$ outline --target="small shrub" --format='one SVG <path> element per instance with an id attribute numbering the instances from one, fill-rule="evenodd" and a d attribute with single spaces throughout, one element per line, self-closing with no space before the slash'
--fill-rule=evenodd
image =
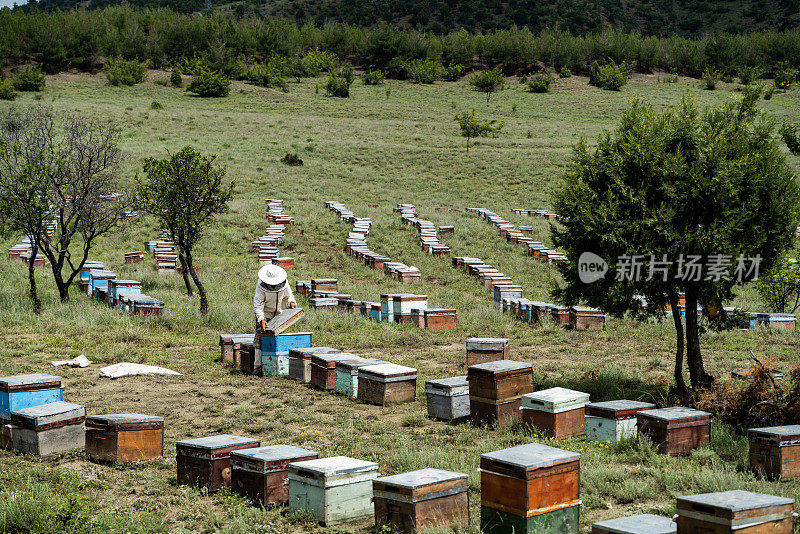
<path id="1" fill-rule="evenodd" d="M 527 74 L 523 74 L 519 79 L 519 83 L 525 85 L 523 84 L 527 84 L 528 79 L 528 75 Z"/>
<path id="2" fill-rule="evenodd" d="M 470 78 L 469 82 L 476 90 L 487 93 L 487 103 L 491 95 L 491 94 L 500 88 L 506 83 L 506 79 L 500 68 L 498 67 L 490 71 L 484 71 L 473 74 Z"/>
<path id="3" fill-rule="evenodd" d="M 549 74 L 541 73 L 533 76 L 527 83 L 528 88 L 530 92 L 539 93 L 545 93 L 549 92 L 549 89 L 552 82 L 552 78 Z"/>
<path id="4" fill-rule="evenodd" d="M 784 122 L 780 128 L 779 132 L 791 153 L 795 155 L 800 155 L 800 138 L 797 127 L 793 124 Z M 759 279 L 756 284 L 756 288 L 764 287 L 769 288 L 761 295 L 765 302 L 770 302 L 770 295 L 774 296 L 775 288 L 769 286 L 768 283 L 771 283 L 771 276 L 767 276 Z M 782 272 L 778 278 L 785 282 L 787 280 L 786 273 L 791 271 Z M 800 296 L 800 279 L 798 279 L 798 296 Z M 797 272 L 797 268 L 792 268 L 793 272 Z M 784 266 L 785 270 L 790 267 Z"/>
<path id="5" fill-rule="evenodd" d="M 153 101 L 150 106 L 150 109 L 155 110 L 159 110 L 163 109 L 163 105 L 159 102 L 157 101 Z"/>
<path id="6" fill-rule="evenodd" d="M 174 87 L 178 88 L 182 87 L 183 83 L 181 74 L 180 70 L 175 66 L 172 70 L 170 77 L 170 84 Z"/>
<path id="7" fill-rule="evenodd" d="M 573 75 L 572 74 L 571 70 L 565 65 L 560 69 L 559 73 L 559 77 L 562 78 L 569 78 Z"/>
<path id="8" fill-rule="evenodd" d="M 477 120 L 474 109 L 471 113 L 463 113 L 456 116 L 455 119 L 458 123 L 460 128 L 461 136 L 466 138 L 467 142 L 466 146 L 467 152 L 469 152 L 470 140 L 479 137 L 496 137 L 504 125 L 503 121 L 498 122 L 495 118 L 484 122 Z"/>
<path id="9" fill-rule="evenodd" d="M 39 69 L 35 69 L 31 67 L 27 67 L 17 72 L 17 73 L 13 81 L 14 88 L 18 91 L 32 91 L 36 92 L 40 91 L 45 87 L 46 81 L 44 74 Z"/>
<path id="10" fill-rule="evenodd" d="M 704 86 L 706 90 L 715 90 L 717 82 L 721 80 L 721 75 L 720 71 L 709 66 L 704 71 L 702 75 L 702 81 L 704 82 Z"/>
<path id="11" fill-rule="evenodd" d="M 797 81 L 797 70 L 791 68 L 784 64 L 780 64 L 776 69 L 774 77 L 774 86 L 778 89 L 783 90 L 787 90 Z"/>
<path id="12" fill-rule="evenodd" d="M 15 100 L 18 94 L 14 89 L 13 84 L 7 81 L 2 81 L 0 84 L 0 100 Z"/>
<path id="13" fill-rule="evenodd" d="M 323 72 L 328 72 L 339 68 L 339 59 L 332 53 L 316 49 L 308 52 L 303 58 L 303 62 L 308 76 L 315 77 L 319 76 Z"/>
<path id="14" fill-rule="evenodd" d="M 303 161 L 297 153 L 288 153 L 283 157 L 281 159 L 281 163 L 291 166 L 303 166 Z"/>
<path id="15" fill-rule="evenodd" d="M 349 98 L 349 88 L 353 80 L 353 75 L 352 68 L 346 69 L 336 70 L 330 71 L 328 80 L 325 85 L 326 95 L 334 97 L 345 98 Z"/>
<path id="16" fill-rule="evenodd" d="M 408 77 L 417 83 L 426 84 L 431 84 L 441 77 L 442 71 L 442 65 L 437 61 L 427 58 L 425 59 L 416 59 L 411 61 L 405 62 L 405 69 Z"/>
<path id="17" fill-rule="evenodd" d="M 385 78 L 385 74 L 380 70 L 371 70 L 371 69 L 361 74 L 361 79 L 364 85 L 383 85 Z"/>
<path id="18" fill-rule="evenodd" d="M 145 77 L 145 69 L 141 64 L 134 60 L 125 60 L 121 58 L 110 58 L 103 67 L 103 72 L 105 73 L 110 84 L 116 86 L 124 85 L 131 86 L 142 82 Z"/>
<path id="19" fill-rule="evenodd" d="M 602 65 L 595 61 L 590 67 L 590 77 L 589 84 L 607 90 L 619 91 L 628 81 L 633 69 L 632 65 L 626 62 L 619 64 L 611 60 L 607 63 Z"/>
<path id="20" fill-rule="evenodd" d="M 764 100 L 771 100 L 772 97 L 775 90 L 775 85 L 773 84 L 766 89 L 763 96 Z"/>
<path id="21" fill-rule="evenodd" d="M 267 63 L 256 63 L 250 66 L 242 68 L 240 76 L 242 79 L 263 87 L 287 89 L 287 85 L 283 75 L 287 72 L 289 62 L 281 56 L 273 55 Z"/>
<path id="22" fill-rule="evenodd" d="M 760 67 L 743 66 L 739 70 L 739 76 L 740 82 L 744 85 L 749 85 L 754 82 L 758 80 L 763 76 L 764 72 Z"/>
<path id="23" fill-rule="evenodd" d="M 734 83 L 734 77 L 731 75 L 727 74 L 722 76 L 721 80 L 723 83 L 730 84 Z"/>
<path id="24" fill-rule="evenodd" d="M 158 79 L 154 80 L 154 82 L 155 86 L 156 85 L 165 87 L 169 85 L 169 80 L 163 79 Z"/>
<path id="25" fill-rule="evenodd" d="M 456 81 L 464 75 L 465 69 L 463 65 L 452 62 L 447 66 L 443 67 L 442 74 L 442 78 L 447 81 Z"/>
<path id="26" fill-rule="evenodd" d="M 228 95 L 230 90 L 230 79 L 222 73 L 218 71 L 206 70 L 202 70 L 194 75 L 192 80 L 187 87 L 187 91 L 194 93 L 201 97 L 223 97 Z"/>

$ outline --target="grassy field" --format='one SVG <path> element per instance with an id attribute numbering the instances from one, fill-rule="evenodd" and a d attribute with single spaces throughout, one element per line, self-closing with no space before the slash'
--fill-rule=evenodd
<path id="1" fill-rule="evenodd" d="M 537 386 L 561 385 L 590 392 L 593 400 L 632 398 L 667 403 L 675 340 L 672 324 L 609 320 L 606 331 L 577 333 L 518 322 L 493 310 L 490 291 L 443 259 L 422 253 L 415 228 L 403 227 L 391 208 L 399 202 L 416 204 L 420 217 L 457 227 L 454 235 L 443 238 L 456 255 L 481 257 L 523 285 L 526 297 L 544 300 L 557 277 L 553 269 L 525 256 L 521 247 L 506 244 L 494 228 L 463 208 L 487 207 L 517 224 L 533 224 L 535 237 L 550 241 L 546 222 L 512 215 L 511 207 L 546 208 L 575 141 L 612 127 L 631 97 L 642 96 L 660 107 L 674 106 L 689 93 L 701 105 L 715 105 L 732 96 L 733 84 L 705 92 L 695 79 L 666 85 L 653 76 L 639 76 L 619 93 L 600 91 L 579 77 L 556 81 L 551 94 L 531 94 L 514 82 L 488 102 L 462 82 L 425 86 L 393 81 L 379 88 L 354 83 L 349 100 L 324 97 L 323 78 L 290 85 L 288 94 L 234 83 L 229 99 L 207 100 L 152 83 L 169 75 L 152 71 L 147 82 L 132 88 L 109 87 L 102 76 L 67 74 L 51 77 L 38 103 L 52 106 L 59 113 L 81 113 L 115 121 L 123 129 L 124 179 L 131 183 L 146 156 L 164 156 L 190 144 L 204 152 L 217 154 L 237 186 L 230 212 L 220 218 L 196 254 L 198 270 L 209 291 L 211 314 L 205 319 L 198 314 L 199 301 L 183 296 L 180 276 L 158 275 L 151 255 L 140 266 L 123 265 L 122 254 L 161 234 L 151 221 L 142 218 L 123 231 L 102 241 L 92 256 L 123 277 L 142 280 L 145 292 L 167 303 L 163 318 L 132 318 L 89 301 L 75 289 L 71 303 L 60 305 L 48 270 L 37 270 L 46 308 L 41 316 L 31 315 L 26 297 L 26 270 L 19 264 L 0 260 L 0 375 L 50 370 L 49 361 L 85 355 L 99 365 L 127 361 L 168 366 L 184 375 L 170 379 L 132 378 L 113 382 L 98 377 L 97 367 L 63 370 L 67 400 L 86 404 L 90 413 L 139 412 L 167 417 L 165 461 L 116 468 L 88 462 L 82 454 L 68 454 L 45 460 L 0 452 L 0 525 L 8 529 L 141 532 L 368 532 L 370 521 L 323 530 L 300 516 L 255 508 L 226 492 L 212 496 L 175 484 L 175 440 L 223 432 L 259 437 L 263 444 L 283 443 L 380 462 L 382 475 L 431 466 L 470 474 L 472 522 L 477 526 L 480 484 L 477 469 L 480 453 L 543 439 L 519 428 L 497 430 L 434 422 L 425 417 L 424 380 L 463 374 L 464 339 L 475 336 L 510 337 L 513 358 L 534 363 Z M 283 379 L 241 376 L 219 363 L 218 334 L 253 331 L 252 298 L 258 264 L 250 244 L 266 227 L 264 198 L 284 198 L 287 213 L 297 218 L 280 250 L 297 261 L 289 280 L 338 277 L 341 290 L 360 300 L 377 300 L 380 293 L 401 291 L 429 294 L 431 305 L 458 308 L 459 327 L 451 332 L 433 332 L 369 322 L 358 316 L 309 312 L 299 326 L 314 333 L 314 342 L 419 368 L 417 402 L 388 408 L 360 404 Z M 747 472 L 747 441 L 741 433 L 716 424 L 711 446 L 683 459 L 658 456 L 646 442 L 615 446 L 571 440 L 556 445 L 582 453 L 582 528 L 587 533 L 593 521 L 639 512 L 673 513 L 675 495 L 743 488 L 800 498 L 800 484 L 764 482 Z M 709 333 L 701 338 L 708 369 L 720 376 L 746 364 L 750 347 L 759 355 L 775 355 L 784 371 L 797 366 L 800 333 L 761 331 Z M 422 270 L 422 283 L 398 284 L 341 252 L 349 227 L 324 208 L 324 200 L 338 200 L 375 223 L 367 242 L 373 249 Z M 480 117 L 503 119 L 505 126 L 499 138 L 478 140 L 467 155 L 453 116 L 474 108 Z M 787 92 L 761 104 L 773 116 L 800 122 L 800 94 Z M 752 312 L 763 309 L 754 290 L 747 288 L 734 303 Z M 278 163 L 286 152 L 298 152 L 306 165 L 292 168 Z M 13 106 L 31 105 L 35 97 L 26 93 Z"/>

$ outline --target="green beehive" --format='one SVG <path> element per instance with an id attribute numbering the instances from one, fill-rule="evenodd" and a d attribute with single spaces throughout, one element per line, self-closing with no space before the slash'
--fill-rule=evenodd
<path id="1" fill-rule="evenodd" d="M 336 362 L 336 368 L 335 391 L 350 398 L 357 398 L 358 386 L 358 370 L 360 368 L 387 362 L 377 359 L 367 359 L 359 357 L 350 358 Z"/>
<path id="2" fill-rule="evenodd" d="M 481 534 L 577 534 L 579 530 L 579 515 L 580 505 L 578 504 L 529 517 L 524 517 L 483 506 L 481 508 Z"/>

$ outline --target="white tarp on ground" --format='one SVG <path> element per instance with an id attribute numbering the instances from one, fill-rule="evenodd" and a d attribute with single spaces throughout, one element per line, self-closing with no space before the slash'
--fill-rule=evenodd
<path id="1" fill-rule="evenodd" d="M 53 367 L 65 366 L 85 368 L 94 363 L 90 360 L 83 354 L 71 360 L 67 360 L 53 361 L 51 363 Z"/>
<path id="2" fill-rule="evenodd" d="M 166 368 L 141 364 L 129 363 L 124 362 L 108 366 L 100 369 L 100 376 L 107 377 L 113 379 L 127 376 L 144 375 L 160 375 L 181 376 L 181 374 Z"/>

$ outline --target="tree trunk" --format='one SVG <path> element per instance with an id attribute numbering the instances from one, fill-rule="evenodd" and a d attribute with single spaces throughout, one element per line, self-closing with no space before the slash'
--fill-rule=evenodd
<path id="1" fill-rule="evenodd" d="M 700 389 L 709 387 L 713 382 L 713 377 L 705 373 L 699 341 L 699 330 L 697 310 L 698 297 L 695 291 L 691 289 L 686 289 L 686 345 L 687 365 L 689 370 L 692 389 Z"/>
<path id="2" fill-rule="evenodd" d="M 677 337 L 674 376 L 676 387 L 680 395 L 688 398 L 689 391 L 685 383 L 683 372 L 684 348 L 684 333 L 683 326 L 678 307 L 678 298 L 677 294 L 670 292 L 669 299 L 672 314 L 675 325 Z"/>
<path id="3" fill-rule="evenodd" d="M 64 282 L 60 267 L 58 262 L 53 262 L 51 258 L 52 269 L 54 280 L 56 284 L 61 302 L 65 303 L 69 302 L 69 285 Z M 59 258 L 61 265 L 63 265 L 63 258 Z"/>
<path id="4" fill-rule="evenodd" d="M 186 262 L 186 266 L 192 278 L 200 296 L 200 310 L 201 314 L 206 315 L 208 312 L 209 307 L 206 292 L 204 287 L 200 281 L 193 265 L 193 260 L 191 252 L 186 252 L 185 256 Z"/>
<path id="5" fill-rule="evenodd" d="M 187 293 L 189 297 L 193 296 L 193 292 L 191 284 L 189 277 L 189 271 L 183 252 L 178 255 L 182 270 L 182 276 L 186 287 Z"/>
<path id="6" fill-rule="evenodd" d="M 37 315 L 41 314 L 42 309 L 41 302 L 38 296 L 35 275 L 35 260 L 38 255 L 39 242 L 36 239 L 32 245 L 32 255 L 28 266 L 28 270 L 30 289 L 30 297 L 34 313 Z"/>

